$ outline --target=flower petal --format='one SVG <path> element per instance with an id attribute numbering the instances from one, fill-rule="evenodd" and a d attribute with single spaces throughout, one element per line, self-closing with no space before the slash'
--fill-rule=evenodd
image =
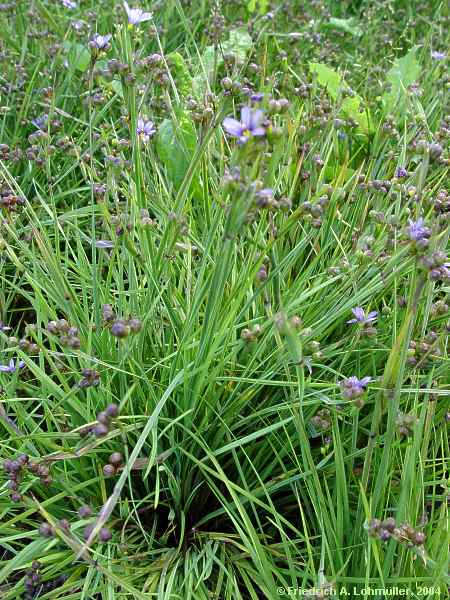
<path id="1" fill-rule="evenodd" d="M 155 130 L 153 122 L 149 121 L 145 124 L 144 128 L 144 132 L 148 135 L 152 135 L 157 130 Z"/>
<path id="2" fill-rule="evenodd" d="M 264 188 L 260 190 L 259 189 L 258 195 L 260 196 L 269 197 L 273 196 L 273 189 L 271 188 Z"/>
<path id="3" fill-rule="evenodd" d="M 361 307 L 356 307 L 351 310 L 351 311 L 354 315 L 358 321 L 363 321 L 365 318 L 365 313 L 363 308 Z"/>
<path id="4" fill-rule="evenodd" d="M 241 119 L 242 125 L 249 129 L 250 129 L 252 117 L 251 115 L 251 111 L 250 107 L 246 106 L 243 106 L 241 110 Z"/>
<path id="5" fill-rule="evenodd" d="M 241 137 L 243 129 L 242 123 L 232 118 L 226 117 L 222 124 L 223 127 L 228 134 L 235 137 Z"/>
<path id="6" fill-rule="evenodd" d="M 259 126 L 252 130 L 251 131 L 254 136 L 264 136 L 266 133 L 266 131 L 264 127 Z"/>
<path id="7" fill-rule="evenodd" d="M 153 14 L 148 12 L 143 12 L 139 19 L 139 22 L 144 22 L 149 20 L 152 18 Z"/>
<path id="8" fill-rule="evenodd" d="M 264 118 L 264 113 L 262 110 L 258 109 L 256 110 L 252 110 L 250 116 L 250 120 L 249 129 L 251 130 L 255 130 L 260 124 L 263 120 Z"/>

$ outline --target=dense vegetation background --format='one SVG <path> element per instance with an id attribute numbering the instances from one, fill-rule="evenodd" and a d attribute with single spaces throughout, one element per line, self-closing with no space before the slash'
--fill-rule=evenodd
<path id="1" fill-rule="evenodd" d="M 448 55 L 449 5 L 436 1 L 377 0 L 371 1 L 165 0 L 130 6 L 110 0 L 22 0 L 0 4 L 0 458 L 0 599 L 274 599 L 311 590 L 310 597 L 356 597 L 360 588 L 403 588 L 414 598 L 446 598 L 449 578 L 449 316 L 450 266 L 448 252 L 450 206 L 448 141 L 450 132 Z"/>

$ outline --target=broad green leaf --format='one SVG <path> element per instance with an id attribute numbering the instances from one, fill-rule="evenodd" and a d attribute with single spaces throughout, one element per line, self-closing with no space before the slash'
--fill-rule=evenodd
<path id="1" fill-rule="evenodd" d="M 420 66 L 417 60 L 416 55 L 417 47 L 413 47 L 405 56 L 395 60 L 393 67 L 388 71 L 386 79 L 390 84 L 390 90 L 384 94 L 382 98 L 384 107 L 385 113 L 398 114 L 403 113 L 406 107 L 408 93 L 407 88 L 418 79 L 420 72 Z"/>
<path id="2" fill-rule="evenodd" d="M 337 29 L 358 37 L 363 35 L 363 31 L 359 24 L 357 19 L 353 18 L 343 19 L 331 17 L 328 22 L 324 23 L 323 26 L 325 28 L 330 28 Z"/>
<path id="3" fill-rule="evenodd" d="M 258 10 L 260 14 L 264 14 L 267 12 L 269 5 L 269 1 L 267 0 L 251 0 L 247 3 L 247 7 L 249 11 L 249 12 L 254 13 L 258 8 Z"/>
<path id="4" fill-rule="evenodd" d="M 96 70 L 99 70 L 106 69 L 108 65 L 108 61 L 106 58 L 102 58 L 104 59 L 96 60 L 95 64 Z"/>
<path id="5" fill-rule="evenodd" d="M 335 181 L 341 178 L 341 183 L 344 183 L 348 181 L 354 176 L 356 171 L 354 169 L 337 164 L 326 166 L 324 170 L 324 177 L 327 182 Z"/>
<path id="6" fill-rule="evenodd" d="M 192 79 L 185 61 L 181 54 L 177 52 L 171 52 L 167 58 L 172 71 L 173 78 L 177 83 L 177 89 L 181 96 L 186 96 L 192 92 Z"/>
<path id="7" fill-rule="evenodd" d="M 230 30 L 229 39 L 222 43 L 221 49 L 216 52 L 213 46 L 207 46 L 204 51 L 201 58 L 201 69 L 192 80 L 192 90 L 195 97 L 199 98 L 203 97 L 207 87 L 207 80 L 211 75 L 214 69 L 214 66 L 219 67 L 223 64 L 223 54 L 233 53 L 239 60 L 245 60 L 248 52 L 252 45 L 252 39 L 245 29 Z"/>
<path id="8" fill-rule="evenodd" d="M 339 100 L 343 90 L 348 87 L 343 78 L 338 72 L 324 64 L 311 62 L 309 65 L 311 73 L 316 74 L 319 84 L 327 88 L 327 91 L 334 100 Z M 366 111 L 360 112 L 363 105 L 363 99 L 356 94 L 352 97 L 344 98 L 341 103 L 341 110 L 346 116 L 351 118 L 357 123 L 360 130 L 366 134 L 371 133 L 371 125 L 370 120 Z"/>
<path id="9" fill-rule="evenodd" d="M 199 99 L 202 99 L 207 89 L 208 78 L 212 75 L 214 68 L 214 62 L 217 61 L 217 67 L 223 62 L 221 53 L 218 51 L 215 58 L 214 46 L 207 46 L 205 49 L 201 58 L 201 64 L 199 72 L 195 76 L 192 81 L 192 92 L 194 96 Z"/>
<path id="10" fill-rule="evenodd" d="M 245 60 L 247 53 L 252 46 L 252 39 L 248 32 L 244 29 L 238 29 L 234 30 L 230 30 L 229 39 L 222 44 L 223 54 L 232 53 L 239 59 Z"/>
<path id="11" fill-rule="evenodd" d="M 84 72 L 89 68 L 91 57 L 90 51 L 86 47 L 81 44 L 74 42 L 65 41 L 63 44 L 64 47 L 67 51 L 67 58 L 69 65 L 79 71 Z"/>
<path id="12" fill-rule="evenodd" d="M 158 128 L 158 132 L 156 140 L 156 150 L 159 158 L 165 167 L 169 178 L 173 184 L 175 188 L 179 188 L 188 170 L 197 143 L 195 125 L 185 112 L 178 113 L 178 122 L 174 123 L 171 119 L 165 119 Z"/>
<path id="13" fill-rule="evenodd" d="M 203 98 L 207 89 L 207 79 L 206 75 L 202 72 L 193 77 L 192 82 L 192 93 L 195 99 L 199 99 Z"/>
<path id="14" fill-rule="evenodd" d="M 118 79 L 113 79 L 109 84 L 115 93 L 122 97 L 123 97 L 123 87 L 121 81 Z"/>
<path id="15" fill-rule="evenodd" d="M 202 63 L 204 67 L 208 74 L 214 67 L 214 62 L 216 61 L 218 65 L 222 65 L 223 61 L 220 51 L 218 50 L 216 54 L 213 46 L 207 46 L 204 51 L 202 58 Z"/>
<path id="16" fill-rule="evenodd" d="M 335 99 L 339 96 L 341 91 L 345 85 L 345 83 L 341 75 L 333 69 L 322 63 L 310 63 L 309 65 L 311 73 L 316 74 L 319 84 L 325 86 L 332 97 Z"/>

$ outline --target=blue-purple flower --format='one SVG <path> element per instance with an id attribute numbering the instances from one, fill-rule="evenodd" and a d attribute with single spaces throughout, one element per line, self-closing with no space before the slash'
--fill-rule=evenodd
<path id="1" fill-rule="evenodd" d="M 74 2 L 71 0 L 61 0 L 64 7 L 70 9 L 75 9 L 77 6 L 76 2 Z"/>
<path id="2" fill-rule="evenodd" d="M 446 57 L 446 52 L 432 51 L 431 56 L 434 60 L 444 60 Z"/>
<path id="3" fill-rule="evenodd" d="M 86 24 L 84 21 L 80 20 L 74 20 L 76 21 L 72 21 L 71 24 L 72 28 L 78 33 L 82 31 L 85 28 Z"/>
<path id="4" fill-rule="evenodd" d="M 246 106 L 241 109 L 241 121 L 228 117 L 223 120 L 223 127 L 230 136 L 238 138 L 240 144 L 245 144 L 252 136 L 260 137 L 265 135 L 266 131 L 265 127 L 262 125 L 264 118 L 264 112 L 259 109 L 253 109 Z"/>
<path id="5" fill-rule="evenodd" d="M 396 172 L 396 177 L 399 178 L 405 178 L 409 175 L 408 174 L 407 170 L 403 167 L 399 167 Z"/>
<path id="6" fill-rule="evenodd" d="M 377 311 L 370 311 L 367 315 L 362 307 L 356 307 L 351 310 L 355 318 L 351 319 L 346 322 L 349 324 L 354 324 L 358 323 L 364 325 L 372 323 L 377 319 L 378 313 Z"/>
<path id="7" fill-rule="evenodd" d="M 430 276 L 432 280 L 437 281 L 445 281 L 450 280 L 450 263 L 446 263 L 432 269 L 430 272 Z"/>
<path id="8" fill-rule="evenodd" d="M 109 45 L 109 42 L 112 36 L 111 34 L 99 35 L 101 34 L 95 34 L 89 43 L 89 46 L 93 49 L 100 50 L 104 50 L 108 49 Z"/>
<path id="9" fill-rule="evenodd" d="M 263 188 L 256 192 L 255 195 L 258 205 L 262 207 L 266 207 L 272 204 L 274 200 L 274 192 L 272 188 Z"/>
<path id="10" fill-rule="evenodd" d="M 156 129 L 152 121 L 147 121 L 141 118 L 139 118 L 137 122 L 136 131 L 137 136 L 143 141 L 146 142 L 156 133 Z"/>
<path id="11" fill-rule="evenodd" d="M 258 103 L 262 101 L 264 97 L 264 93 L 260 92 L 256 92 L 252 94 L 251 93 L 250 100 L 253 102 Z"/>
<path id="12" fill-rule="evenodd" d="M 8 364 L 9 365 L 0 365 L 0 372 L 9 373 L 13 373 L 15 372 L 19 369 L 21 369 L 25 366 L 25 362 L 21 360 L 17 362 L 14 361 L 14 359 L 11 359 Z"/>
<path id="13" fill-rule="evenodd" d="M 38 129 L 42 131 L 46 131 L 48 126 L 48 122 L 49 116 L 48 114 L 43 114 L 31 120 L 31 123 Z"/>
<path id="14" fill-rule="evenodd" d="M 367 385 L 372 381 L 372 377 L 365 377 L 359 380 L 357 376 L 353 376 L 341 382 L 341 387 L 343 396 L 348 399 L 353 399 L 358 398 L 364 394 L 366 390 Z"/>
<path id="15" fill-rule="evenodd" d="M 128 22 L 130 26 L 133 26 L 149 20 L 152 18 L 152 13 L 148 12 L 144 12 L 142 9 L 136 8 L 130 8 L 127 2 L 124 2 L 124 7 L 127 14 Z"/>
<path id="16" fill-rule="evenodd" d="M 428 239 L 431 235 L 431 231 L 428 227 L 424 226 L 424 219 L 420 217 L 417 221 L 409 220 L 408 232 L 409 240 L 416 242 L 420 242 Z"/>

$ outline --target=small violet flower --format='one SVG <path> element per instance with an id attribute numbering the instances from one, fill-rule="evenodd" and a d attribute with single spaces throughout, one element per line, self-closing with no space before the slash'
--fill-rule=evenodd
<path id="1" fill-rule="evenodd" d="M 89 45 L 92 49 L 99 50 L 104 50 L 108 49 L 109 45 L 109 42 L 112 36 L 111 34 L 102 35 L 98 34 L 95 34 L 89 43 Z"/>
<path id="2" fill-rule="evenodd" d="M 445 281 L 450 280 L 450 263 L 445 263 L 438 267 L 433 268 L 430 272 L 430 276 L 432 280 L 437 281 Z"/>
<path id="3" fill-rule="evenodd" d="M 8 365 L 0 365 L 0 372 L 10 373 L 14 373 L 17 369 L 21 369 L 25 366 L 25 362 L 21 360 L 16 363 L 15 363 L 14 359 L 11 359 Z"/>
<path id="4" fill-rule="evenodd" d="M 420 242 L 430 237 L 432 231 L 428 227 L 424 226 L 424 218 L 420 218 L 416 221 L 409 220 L 408 235 L 410 240 L 414 242 Z"/>
<path id="5" fill-rule="evenodd" d="M 258 103 L 262 101 L 264 97 L 264 93 L 260 92 L 256 92 L 252 94 L 251 93 L 250 100 L 253 102 Z"/>
<path id="6" fill-rule="evenodd" d="M 431 53 L 431 57 L 435 60 L 444 60 L 446 57 L 446 53 L 444 52 L 434 51 Z"/>
<path id="7" fill-rule="evenodd" d="M 256 192 L 255 196 L 258 207 L 265 208 L 273 205 L 274 201 L 274 192 L 272 188 L 263 188 Z"/>
<path id="8" fill-rule="evenodd" d="M 148 12 L 144 12 L 144 11 L 138 8 L 130 8 L 127 2 L 124 2 L 124 7 L 127 14 L 128 20 L 129 25 L 132 26 L 137 25 L 143 22 L 150 20 L 152 17 L 152 13 Z"/>
<path id="9" fill-rule="evenodd" d="M 74 2 L 71 0 L 62 0 L 62 5 L 66 8 L 71 9 L 75 9 L 77 6 L 76 2 Z"/>
<path id="10" fill-rule="evenodd" d="M 366 386 L 373 380 L 369 377 L 365 377 L 359 380 L 356 376 L 353 376 L 347 379 L 340 383 L 344 398 L 350 399 L 354 399 L 359 397 L 363 395 L 366 390 Z"/>
<path id="11" fill-rule="evenodd" d="M 146 121 L 140 117 L 137 122 L 136 133 L 139 138 L 146 143 L 156 132 L 153 121 Z"/>
<path id="12" fill-rule="evenodd" d="M 84 21 L 80 20 L 74 20 L 76 21 L 72 21 L 71 24 L 72 28 L 78 33 L 82 31 L 85 28 L 86 24 Z"/>
<path id="13" fill-rule="evenodd" d="M 262 200 L 267 199 L 272 199 L 274 194 L 273 189 L 271 188 L 263 188 L 256 192 L 256 196 L 260 199 Z"/>
<path id="14" fill-rule="evenodd" d="M 399 167 L 396 172 L 396 177 L 399 178 L 404 178 L 408 176 L 408 174 L 407 170 L 403 167 Z"/>
<path id="15" fill-rule="evenodd" d="M 259 137 L 264 136 L 266 132 L 265 127 L 261 125 L 264 118 L 264 112 L 261 110 L 256 110 L 246 106 L 241 109 L 241 121 L 228 117 L 223 120 L 223 127 L 230 136 L 238 138 L 239 143 L 243 144 L 247 142 L 249 138 L 254 136 Z"/>
<path id="16" fill-rule="evenodd" d="M 31 123 L 38 129 L 42 131 L 48 130 L 47 129 L 47 125 L 49 116 L 47 115 L 49 114 L 44 114 L 40 116 L 39 116 L 34 119 L 31 120 Z"/>
<path id="17" fill-rule="evenodd" d="M 349 324 L 354 324 L 359 323 L 365 325 L 372 323 L 376 320 L 378 315 L 377 311 L 371 311 L 366 316 L 364 309 L 360 307 L 356 307 L 351 310 L 355 318 L 351 319 L 346 322 Z"/>

